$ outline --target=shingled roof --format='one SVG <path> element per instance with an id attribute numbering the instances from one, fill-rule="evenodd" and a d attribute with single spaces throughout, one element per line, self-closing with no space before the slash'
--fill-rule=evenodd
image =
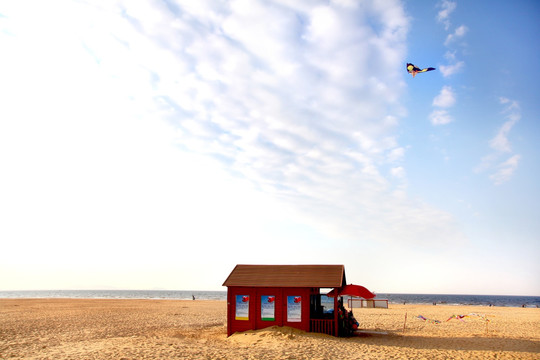
<path id="1" fill-rule="evenodd" d="M 237 265 L 233 270 L 223 284 L 224 286 L 263 287 L 306 287 L 329 288 L 341 287 L 346 284 L 344 265 Z"/>

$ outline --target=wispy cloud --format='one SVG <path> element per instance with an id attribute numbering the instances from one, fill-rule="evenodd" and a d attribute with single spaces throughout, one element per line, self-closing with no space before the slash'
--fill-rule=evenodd
<path id="1" fill-rule="evenodd" d="M 398 147 L 389 152 L 388 157 L 388 161 L 392 163 L 393 162 L 397 162 L 402 161 L 405 155 L 405 148 L 401 147 Z"/>
<path id="2" fill-rule="evenodd" d="M 447 108 L 452 106 L 455 104 L 456 100 L 454 92 L 451 86 L 443 86 L 443 87 L 438 95 L 434 98 L 433 102 L 433 106 Z"/>
<path id="3" fill-rule="evenodd" d="M 508 135 L 510 131 L 516 123 L 520 120 L 521 116 L 519 104 L 515 101 L 510 100 L 506 98 L 500 98 L 500 103 L 506 106 L 504 111 L 508 120 L 502 125 L 494 138 L 490 142 L 490 146 L 495 150 L 501 152 L 511 152 L 511 147 L 510 143 L 508 139 Z"/>
<path id="4" fill-rule="evenodd" d="M 521 110 L 518 102 L 504 97 L 499 98 L 500 105 L 504 105 L 503 113 L 507 119 L 498 130 L 495 136 L 489 142 L 490 147 L 494 150 L 492 153 L 483 157 L 480 164 L 474 170 L 478 173 L 486 171 L 491 171 L 489 178 L 493 181 L 495 185 L 499 185 L 509 180 L 517 169 L 521 156 L 518 154 L 512 154 L 512 149 L 510 141 L 508 137 L 510 132 L 514 126 L 521 118 Z M 499 161 L 502 156 L 509 153 L 513 155 L 503 161 Z"/>
<path id="5" fill-rule="evenodd" d="M 400 178 L 404 178 L 405 176 L 405 170 L 403 167 L 399 166 L 391 169 L 391 174 L 395 177 Z"/>
<path id="6" fill-rule="evenodd" d="M 440 70 L 444 77 L 449 77 L 461 71 L 465 65 L 464 61 L 459 61 L 449 65 L 440 65 Z"/>
<path id="7" fill-rule="evenodd" d="M 461 26 L 455 29 L 454 33 L 448 35 L 445 41 L 445 46 L 447 46 L 452 42 L 457 40 L 463 37 L 467 33 L 468 29 L 465 25 L 461 25 Z"/>
<path id="8" fill-rule="evenodd" d="M 2 214 L 25 214 L 24 221 L 36 221 L 39 237 L 27 230 L 26 239 L 46 238 L 65 249 L 78 229 L 97 229 L 80 236 L 84 241 L 99 237 L 101 246 L 110 241 L 110 259 L 123 256 L 126 243 L 138 244 L 137 256 L 147 257 L 145 242 L 156 239 L 173 253 L 197 253 L 195 244 L 208 242 L 218 253 L 264 233 L 260 224 L 280 213 L 253 204 L 275 202 L 305 223 L 332 239 L 433 244 L 433 238 L 449 243 L 462 236 L 450 214 L 409 196 L 403 190 L 407 180 L 404 145 L 400 143 L 398 126 L 406 105 L 401 102 L 405 88 L 402 73 L 409 19 L 400 0 L 369 2 L 210 1 L 181 2 L 70 2 L 69 16 L 54 6 L 37 1 L 38 10 L 29 12 L 22 2 L 6 13 L 7 19 L 22 19 L 3 36 L 3 62 L 9 70 L 0 85 L 4 105 L 0 108 L 2 152 L 17 154 L 17 161 L 1 158 L 4 174 L 0 180 L 13 196 L 0 205 Z M 19 221 L 0 235 L 20 238 Z M 10 211 L 23 203 L 34 210 L 30 213 Z M 60 226 L 58 219 L 67 219 L 71 226 Z M 25 194 L 25 203 L 17 200 L 19 194 Z M 168 148 L 172 142 L 179 155 Z"/>
<path id="9" fill-rule="evenodd" d="M 398 212 L 399 207 L 385 206 L 385 210 L 377 209 L 381 196 L 389 204 L 393 203 L 392 187 L 393 179 L 404 179 L 406 171 L 399 163 L 402 159 L 400 147 L 394 135 L 401 86 L 397 69 L 405 50 L 402 43 L 407 29 L 407 19 L 396 3 L 391 6 L 357 6 L 355 2 L 296 9 L 254 1 L 249 7 L 234 7 L 207 30 L 192 38 L 178 35 L 188 41 L 187 50 L 197 65 L 194 69 L 197 76 L 190 76 L 191 102 L 174 101 L 180 133 L 179 142 L 190 150 L 221 159 L 230 171 L 240 174 L 265 191 L 286 200 L 317 217 L 334 220 L 328 223 L 340 223 L 341 231 L 357 234 L 377 214 Z M 385 168 L 390 160 L 395 162 L 388 179 Z M 392 238 L 388 229 L 382 234 L 369 236 Z M 191 110 L 194 104 L 205 105 L 196 111 Z M 171 78 L 164 73 L 159 79 Z M 376 67 L 381 70 L 365 72 Z"/>
<path id="10" fill-rule="evenodd" d="M 456 99 L 455 94 L 451 86 L 443 86 L 439 94 L 433 99 L 432 105 L 438 109 L 433 110 L 429 117 L 432 124 L 436 126 L 439 125 L 445 125 L 453 121 L 453 119 L 449 113 L 447 109 L 451 107 L 456 103 Z"/>
<path id="11" fill-rule="evenodd" d="M 462 70 L 465 65 L 464 61 L 458 60 L 456 56 L 456 51 L 447 51 L 445 56 L 449 63 L 448 65 L 440 65 L 439 67 L 444 77 L 452 76 Z M 443 10 L 440 10 L 437 16 L 437 21 L 443 23 L 446 31 L 449 31 L 451 25 L 450 18 L 450 14 L 457 8 L 457 2 L 447 0 L 443 0 L 437 5 Z M 454 32 L 448 34 L 444 42 L 444 46 L 452 48 L 459 39 L 463 39 L 469 30 L 466 25 L 461 25 L 454 30 Z"/>
<path id="12" fill-rule="evenodd" d="M 445 30 L 448 30 L 451 24 L 450 21 L 450 14 L 456 9 L 457 5 L 457 3 L 453 1 L 446 0 L 442 0 L 438 5 L 441 9 L 438 13 L 437 16 L 437 20 L 445 25 Z"/>
<path id="13" fill-rule="evenodd" d="M 520 155 L 514 155 L 510 157 L 510 158 L 496 166 L 494 173 L 488 177 L 493 181 L 495 185 L 499 185 L 509 180 L 517 169 L 518 167 L 519 161 L 521 157 Z"/>
<path id="14" fill-rule="evenodd" d="M 433 110 L 429 117 L 432 124 L 436 126 L 439 125 L 444 125 L 448 124 L 453 121 L 453 120 L 448 111 L 444 109 L 440 110 Z"/>

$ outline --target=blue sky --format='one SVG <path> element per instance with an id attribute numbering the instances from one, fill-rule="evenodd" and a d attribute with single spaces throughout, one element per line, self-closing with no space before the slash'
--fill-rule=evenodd
<path id="1" fill-rule="evenodd" d="M 411 1 L 139 1 L 74 1 L 28 2 L 7 1 L 0 4 L 0 192 L 1 290 L 117 288 L 122 289 L 218 289 L 236 263 L 304 264 L 333 263 L 346 265 L 347 279 L 377 292 L 540 295 L 539 189 L 539 104 L 538 42 L 540 6 L 534 1 L 440 1 L 429 4 Z M 405 70 L 406 62 L 438 70 L 412 77 Z"/>

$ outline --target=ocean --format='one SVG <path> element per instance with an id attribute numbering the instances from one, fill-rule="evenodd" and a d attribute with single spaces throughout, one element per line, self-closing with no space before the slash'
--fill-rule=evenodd
<path id="1" fill-rule="evenodd" d="M 192 300 L 193 296 L 197 300 L 226 300 L 226 291 L 174 290 L 39 290 L 37 291 L 0 291 L 0 298 L 63 298 L 108 299 L 159 299 L 182 300 Z M 509 296 L 487 295 L 452 295 L 430 294 L 382 294 L 377 294 L 376 299 L 388 299 L 390 304 L 433 304 L 460 305 L 498 306 L 513 307 L 540 307 L 540 297 L 534 296 Z"/>

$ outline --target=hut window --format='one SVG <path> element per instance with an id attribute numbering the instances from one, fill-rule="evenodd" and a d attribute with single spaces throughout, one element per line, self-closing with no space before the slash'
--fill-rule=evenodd
<path id="1" fill-rule="evenodd" d="M 317 294 L 311 295 L 310 308 L 311 318 L 316 319 L 332 319 L 334 315 L 334 299 L 325 295 Z"/>

